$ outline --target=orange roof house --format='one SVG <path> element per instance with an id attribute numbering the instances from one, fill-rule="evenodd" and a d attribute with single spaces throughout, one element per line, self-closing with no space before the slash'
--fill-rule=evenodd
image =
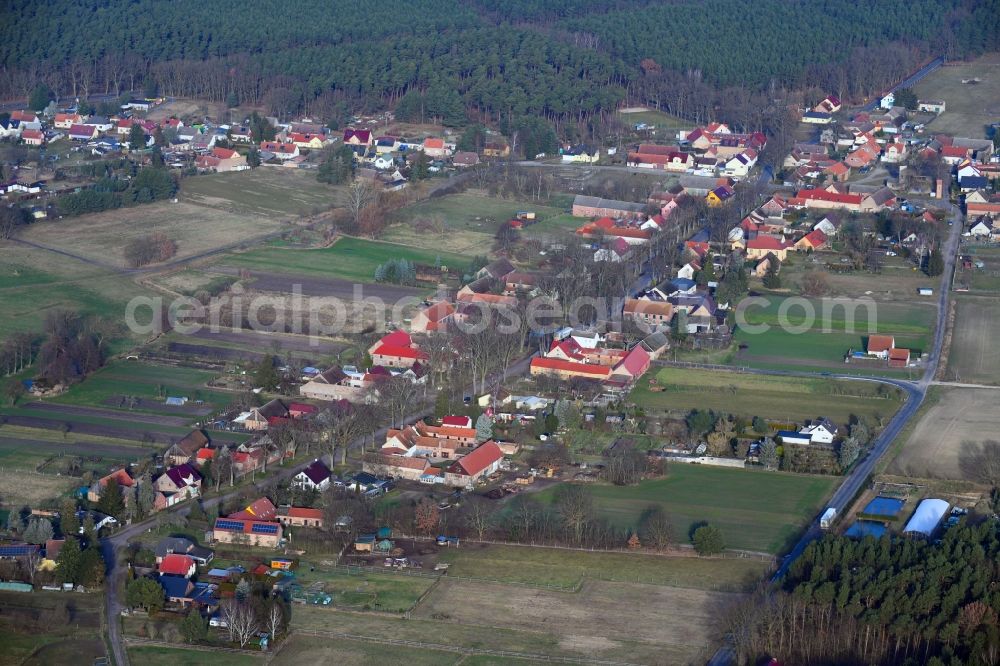
<path id="1" fill-rule="evenodd" d="M 820 249 L 826 245 L 828 240 L 824 232 L 819 229 L 816 229 L 807 234 L 797 241 L 794 246 L 796 250 L 816 250 Z"/>
<path id="2" fill-rule="evenodd" d="M 910 350 L 903 348 L 894 348 L 889 351 L 889 366 L 891 367 L 904 368 L 908 366 L 910 361 Z"/>
<path id="3" fill-rule="evenodd" d="M 872 335 L 868 338 L 866 351 L 868 355 L 875 356 L 880 358 L 887 359 L 891 350 L 895 347 L 893 336 L 883 335 Z"/>

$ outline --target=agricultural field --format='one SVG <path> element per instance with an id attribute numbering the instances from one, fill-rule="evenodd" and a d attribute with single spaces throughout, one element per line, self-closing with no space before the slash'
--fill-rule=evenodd
<path id="1" fill-rule="evenodd" d="M 282 228 L 282 222 L 275 217 L 261 215 L 249 216 L 244 212 L 215 208 L 186 201 L 175 203 L 164 201 L 146 205 L 103 212 L 55 221 L 45 221 L 31 225 L 22 235 L 23 239 L 111 268 L 127 268 L 122 248 L 131 240 L 155 232 L 161 232 L 177 244 L 177 253 L 173 260 L 189 258 L 239 243 L 244 243 Z"/>
<path id="2" fill-rule="evenodd" d="M 346 188 L 320 183 L 316 180 L 315 172 L 310 170 L 266 167 L 246 171 L 200 175 L 182 180 L 179 199 L 181 203 L 187 203 L 222 212 L 268 219 L 279 217 L 305 216 L 317 211 L 343 204 Z"/>
<path id="3" fill-rule="evenodd" d="M 846 299 L 799 299 L 786 310 L 783 327 L 781 308 L 786 299 L 776 296 L 763 297 L 766 302 L 748 304 L 745 310 L 738 314 L 748 326 L 739 326 L 733 339 L 741 348 L 735 359 L 741 365 L 768 367 L 776 365 L 798 365 L 856 373 L 855 369 L 842 361 L 849 350 L 864 350 L 869 333 L 894 335 L 897 347 L 910 348 L 916 354 L 930 347 L 936 311 L 931 304 L 921 307 L 909 304 L 871 302 L 869 306 Z M 755 332 L 749 327 L 767 325 L 767 331 Z"/>
<path id="4" fill-rule="evenodd" d="M 412 614 L 419 618 L 439 618 L 464 624 L 484 625 L 522 632 L 544 630 L 557 639 L 560 649 L 607 659 L 627 652 L 630 662 L 683 664 L 693 662 L 710 650 L 714 638 L 713 621 L 738 595 L 628 583 L 587 582 L 576 594 L 444 578 Z M 626 608 L 642 608 L 642 613 L 627 613 Z"/>
<path id="5" fill-rule="evenodd" d="M 946 101 L 946 111 L 928 124 L 928 131 L 978 139 L 985 137 L 985 127 L 1000 118 L 1000 54 L 992 53 L 967 63 L 950 64 L 933 72 L 913 87 L 919 99 L 940 99 Z M 963 84 L 962 80 L 971 81 Z"/>
<path id="6" fill-rule="evenodd" d="M 144 646 L 140 645 L 128 647 L 129 658 L 132 662 L 146 666 L 176 666 L 180 664 L 189 664 L 209 661 L 215 666 L 253 666 L 265 664 L 265 655 L 255 656 L 247 654 L 224 652 L 216 650 L 211 651 L 192 649 L 155 646 Z"/>
<path id="7" fill-rule="evenodd" d="M 900 401 L 897 391 L 888 392 L 879 385 L 864 382 L 818 378 L 782 377 L 719 371 L 662 368 L 654 373 L 647 373 L 630 395 L 632 401 L 650 412 L 667 412 L 679 417 L 693 409 L 707 409 L 752 418 L 756 416 L 780 422 L 799 422 L 824 416 L 839 424 L 846 424 L 853 415 L 876 420 L 888 417 L 898 409 Z M 651 388 L 663 389 L 654 393 Z"/>
<path id="8" fill-rule="evenodd" d="M 439 552 L 438 561 L 448 563 L 450 575 L 487 579 L 491 581 L 573 590 L 577 589 L 588 580 L 614 582 L 637 583 L 713 591 L 730 591 L 750 589 L 768 570 L 768 562 L 750 559 L 726 560 L 686 557 L 667 557 L 659 555 L 632 553 L 609 553 L 561 550 L 520 546 L 496 546 L 480 544 L 463 544 L 461 548 Z"/>
<path id="9" fill-rule="evenodd" d="M 963 466 L 963 456 L 985 441 L 998 439 L 994 434 L 1000 426 L 1000 411 L 996 410 L 997 397 L 996 390 L 937 386 L 940 392 L 938 400 L 922 416 L 895 458 L 886 469 L 887 473 L 923 478 L 958 480 L 969 480 L 968 460 Z"/>
<path id="10" fill-rule="evenodd" d="M 35 666 L 69 663 L 91 664 L 94 659 L 105 656 L 104 643 L 99 637 L 101 605 L 104 597 L 98 594 L 66 595 L 56 592 L 34 592 L 30 593 L 0 592 L 0 633 L 4 638 L 4 648 L 0 655 L 0 666 L 30 665 Z"/>
<path id="11" fill-rule="evenodd" d="M 668 466 L 666 478 L 643 482 L 635 486 L 622 487 L 603 484 L 589 485 L 597 512 L 621 527 L 636 527 L 642 512 L 652 505 L 660 505 L 672 520 L 676 539 L 686 543 L 691 527 L 704 521 L 719 527 L 723 534 L 727 547 L 779 554 L 791 545 L 807 522 L 815 517 L 823 502 L 839 479 L 831 476 L 817 476 L 681 464 Z M 548 489 L 538 495 L 539 499 L 552 499 L 555 489 Z"/>
<path id="12" fill-rule="evenodd" d="M 996 345 L 994 333 L 1000 321 L 1000 298 L 989 298 L 960 296 L 956 299 L 954 324 L 949 355 L 946 379 L 960 382 L 971 383 L 994 384 L 1000 383 L 1000 348 Z"/>
<path id="13" fill-rule="evenodd" d="M 221 263 L 247 269 L 324 278 L 338 278 L 361 283 L 374 282 L 374 273 L 377 266 L 392 258 L 405 259 L 421 265 L 434 266 L 439 259 L 444 266 L 453 267 L 454 272 L 464 271 L 476 253 L 464 255 L 385 242 L 349 237 L 342 237 L 330 247 L 304 250 L 277 248 L 267 248 L 229 255 Z"/>

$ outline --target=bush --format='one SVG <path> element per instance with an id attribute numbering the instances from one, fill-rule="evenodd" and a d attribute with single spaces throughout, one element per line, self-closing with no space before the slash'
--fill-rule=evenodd
<path id="1" fill-rule="evenodd" d="M 695 529 L 692 535 L 692 542 L 696 551 L 700 555 L 711 555 L 721 553 L 725 548 L 724 540 L 720 530 L 716 527 L 706 524 Z"/>
<path id="2" fill-rule="evenodd" d="M 127 244 L 124 250 L 124 257 L 130 266 L 136 268 L 151 263 L 164 261 L 174 256 L 177 250 L 176 243 L 168 238 L 161 232 L 154 233 L 134 239 Z"/>

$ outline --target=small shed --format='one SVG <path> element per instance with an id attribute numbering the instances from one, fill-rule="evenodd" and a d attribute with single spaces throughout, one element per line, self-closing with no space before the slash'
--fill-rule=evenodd
<path id="1" fill-rule="evenodd" d="M 393 550 L 394 544 L 391 540 L 387 539 L 381 539 L 375 543 L 375 550 L 379 552 L 387 553 Z"/>
<path id="2" fill-rule="evenodd" d="M 376 539 L 376 534 L 364 534 L 357 537 L 354 542 L 354 549 L 359 552 L 372 552 Z"/>

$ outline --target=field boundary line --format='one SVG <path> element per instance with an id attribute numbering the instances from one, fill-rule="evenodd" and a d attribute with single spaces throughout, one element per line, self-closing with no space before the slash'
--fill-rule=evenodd
<path id="1" fill-rule="evenodd" d="M 609 661 L 605 660 L 536 654 L 512 651 L 485 649 L 398 639 L 364 636 L 341 632 L 295 629 L 289 634 L 289 638 L 299 634 L 323 638 L 338 638 L 365 642 L 444 651 L 467 655 L 480 655 L 527 659 L 557 663 L 593 664 L 604 666 L 639 666 L 629 662 Z"/>

